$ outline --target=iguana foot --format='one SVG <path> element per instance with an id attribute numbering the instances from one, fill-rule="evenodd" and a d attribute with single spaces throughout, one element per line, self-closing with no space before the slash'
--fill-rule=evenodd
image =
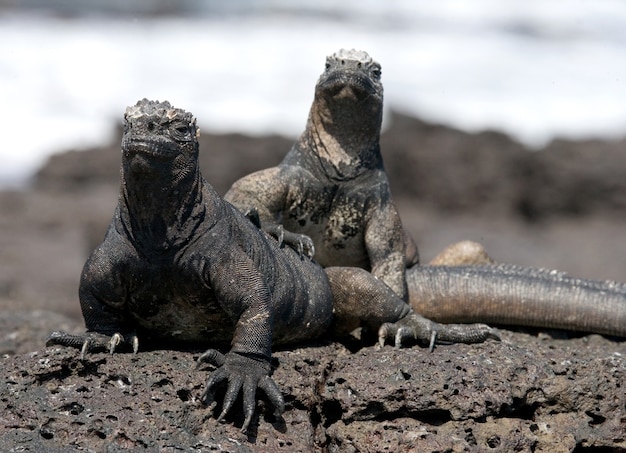
<path id="1" fill-rule="evenodd" d="M 295 233 L 284 229 L 283 224 L 262 225 L 258 211 L 256 208 L 251 208 L 244 212 L 244 216 L 248 218 L 257 228 L 261 229 L 276 240 L 279 245 L 286 245 L 299 253 L 300 256 L 305 256 L 311 259 L 313 258 L 315 251 L 313 240 L 307 235 Z"/>
<path id="2" fill-rule="evenodd" d="M 284 229 L 282 225 L 274 225 L 272 226 L 264 227 L 263 230 L 278 241 L 279 245 L 286 245 L 296 251 L 297 251 L 300 256 L 305 256 L 310 259 L 313 258 L 315 251 L 313 240 L 309 236 L 292 232 Z"/>
<path id="3" fill-rule="evenodd" d="M 415 313 L 411 313 L 395 323 L 386 323 L 381 326 L 378 333 L 379 337 L 379 345 L 383 347 L 387 340 L 393 338 L 395 347 L 401 347 L 411 342 L 417 341 L 418 343 L 428 344 L 431 352 L 436 344 L 469 343 L 478 343 L 483 342 L 490 338 L 500 342 L 500 338 L 492 328 L 484 324 L 440 324 L 427 319 Z"/>
<path id="4" fill-rule="evenodd" d="M 232 406 L 241 390 L 243 397 L 244 421 L 241 429 L 241 433 L 246 433 L 253 416 L 256 405 L 256 389 L 262 389 L 274 407 L 277 416 L 284 412 L 284 399 L 278 387 L 269 375 L 271 370 L 269 362 L 264 358 L 230 352 L 225 355 L 215 350 L 209 349 L 198 358 L 198 364 L 209 363 L 217 367 L 217 370 L 213 372 L 207 381 L 205 390 L 200 398 L 202 402 L 208 406 L 214 401 L 215 388 L 223 381 L 228 382 L 221 413 L 218 417 L 218 421 L 222 421 Z"/>
<path id="5" fill-rule="evenodd" d="M 116 333 L 111 336 L 106 335 L 95 332 L 87 332 L 84 334 L 76 335 L 61 331 L 53 331 L 46 340 L 46 346 L 58 345 L 77 348 L 81 350 L 80 359 L 84 360 L 86 353 L 107 350 L 112 354 L 118 350 L 120 346 L 127 345 L 131 347 L 134 353 L 137 353 L 139 348 L 139 340 L 135 333 L 128 334 L 125 338 L 121 333 Z"/>

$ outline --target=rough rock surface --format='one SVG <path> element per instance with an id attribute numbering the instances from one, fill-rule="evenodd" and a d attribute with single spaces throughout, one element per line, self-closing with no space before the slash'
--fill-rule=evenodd
<path id="1" fill-rule="evenodd" d="M 275 419 L 262 403 L 248 435 L 240 434 L 241 411 L 234 411 L 224 424 L 214 421 L 220 407 L 207 408 L 198 401 L 206 378 L 205 370 L 194 371 L 195 352 L 159 350 L 130 354 L 94 354 L 81 363 L 75 350 L 52 348 L 3 358 L 0 391 L 0 451 L 17 451 L 225 451 L 232 452 L 271 451 L 388 452 L 417 451 L 569 452 L 626 450 L 626 345 L 596 335 L 566 340 L 504 331 L 504 342 L 439 347 L 433 354 L 422 348 L 404 349 L 366 347 L 353 353 L 340 344 L 316 345 L 275 352 L 275 380 L 285 393 L 287 408 L 282 419 Z"/>
<path id="2" fill-rule="evenodd" d="M 276 351 L 276 379 L 287 399 L 287 411 L 278 422 L 261 408 L 251 437 L 240 435 L 241 412 L 234 413 L 223 425 L 215 422 L 213 411 L 197 402 L 208 373 L 193 370 L 197 351 L 142 351 L 138 356 L 97 354 L 81 364 L 76 351 L 42 347 L 50 330 L 83 331 L 77 295 L 79 273 L 88 254 L 102 238 L 117 202 L 120 150 L 118 138 L 109 147 L 54 156 L 40 172 L 29 190 L 0 192 L 0 418 L 0 451 L 286 451 L 574 451 L 626 451 L 626 343 L 597 336 L 565 337 L 502 330 L 505 342 L 438 347 L 433 355 L 420 348 L 403 350 L 347 347 L 334 343 Z M 405 226 L 414 236 L 426 261 L 449 243 L 465 238 L 483 242 L 497 259 L 518 264 L 557 268 L 582 277 L 626 281 L 626 241 L 620 240 L 626 230 L 626 147 L 624 142 L 556 142 L 534 154 L 502 134 L 491 132 L 472 135 L 395 114 L 382 140 L 384 159 Z M 201 137 L 202 174 L 222 193 L 241 175 L 278 163 L 293 141 L 282 137 L 206 136 Z"/>

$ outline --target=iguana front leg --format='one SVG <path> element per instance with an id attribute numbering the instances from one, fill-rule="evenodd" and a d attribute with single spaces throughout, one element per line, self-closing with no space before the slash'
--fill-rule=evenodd
<path id="1" fill-rule="evenodd" d="M 289 181 L 282 173 L 281 167 L 272 167 L 249 175 L 235 182 L 229 191 L 225 194 L 224 199 L 231 203 L 242 212 L 258 227 L 276 239 L 282 245 L 283 243 L 297 251 L 302 255 L 312 258 L 315 251 L 312 239 L 305 235 L 292 232 L 284 229 L 281 217 L 289 189 Z"/>
<path id="2" fill-rule="evenodd" d="M 107 350 L 112 354 L 125 346 L 137 354 L 139 347 L 139 341 L 131 322 L 124 313 L 124 286 L 115 270 L 120 268 L 120 263 L 113 263 L 109 254 L 103 253 L 102 246 L 91 255 L 83 268 L 79 290 L 80 303 L 87 330 L 84 334 L 75 335 L 60 331 L 52 332 L 46 340 L 46 346 L 58 345 L 80 349 L 81 353 L 81 360 L 85 359 L 87 353 L 91 352 Z M 113 248 L 109 243 L 108 248 Z"/>
<path id="3" fill-rule="evenodd" d="M 228 255 L 207 264 L 204 279 L 214 290 L 223 309 L 235 322 L 235 331 L 233 336 L 231 350 L 225 355 L 211 348 L 199 357 L 198 363 L 210 363 L 218 368 L 208 378 L 201 400 L 208 405 L 212 404 L 215 387 L 227 380 L 227 387 L 218 421 L 222 420 L 232 407 L 238 395 L 242 393 L 245 419 L 241 431 L 246 432 L 253 416 L 256 405 L 256 392 L 258 388 L 267 395 L 278 414 L 284 412 L 284 401 L 279 389 L 272 379 L 270 362 L 273 325 L 273 296 L 266 284 L 266 277 L 249 257 L 243 253 L 232 252 Z"/>
<path id="4" fill-rule="evenodd" d="M 394 291 L 397 296 L 406 301 L 408 297 L 408 292 L 405 274 L 408 260 L 418 262 L 417 249 L 413 243 L 411 249 L 415 255 L 410 260 L 407 256 L 407 238 L 403 229 L 400 217 L 394 204 L 389 200 L 383 204 L 375 202 L 373 206 L 369 206 L 370 215 L 365 228 L 365 246 L 371 267 L 371 274 L 383 282 Z"/>

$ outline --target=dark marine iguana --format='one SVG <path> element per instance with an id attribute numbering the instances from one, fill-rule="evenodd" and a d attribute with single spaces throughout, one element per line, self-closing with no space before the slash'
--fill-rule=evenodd
<path id="1" fill-rule="evenodd" d="M 416 245 L 404 229 L 392 198 L 381 155 L 379 141 L 383 110 L 383 87 L 381 81 L 381 66 L 364 51 L 342 50 L 326 58 L 326 67 L 318 81 L 305 130 L 279 165 L 247 176 L 237 181 L 224 197 L 242 211 L 257 210 L 263 229 L 293 245 L 314 252 L 314 259 L 324 266 L 355 266 L 368 270 L 409 303 L 421 315 L 443 322 L 484 322 L 565 329 L 626 336 L 626 285 L 612 282 L 593 282 L 572 278 L 560 273 L 493 263 L 480 244 L 464 242 L 451 246 L 430 263 L 447 267 L 420 266 Z M 387 328 L 394 332 L 397 326 L 385 326 L 383 339 Z"/>
<path id="2" fill-rule="evenodd" d="M 221 198 L 201 176 L 198 165 L 198 129 L 193 115 L 167 103 L 144 100 L 126 110 L 122 143 L 121 187 L 117 208 L 104 240 L 89 257 L 83 269 L 79 290 L 80 303 L 87 330 L 82 336 L 53 331 L 47 343 L 81 348 L 81 358 L 89 351 L 107 349 L 112 353 L 125 345 L 137 352 L 140 338 L 147 343 L 154 341 L 167 346 L 186 343 L 216 346 L 231 345 L 226 355 L 211 349 L 200 356 L 199 362 L 209 362 L 219 367 L 210 376 L 201 399 L 209 404 L 218 383 L 228 381 L 220 419 L 229 411 L 238 394 L 242 391 L 245 419 L 241 430 L 246 431 L 253 414 L 257 387 L 263 390 L 279 413 L 284 409 L 283 397 L 270 375 L 271 344 L 283 344 L 318 338 L 323 339 L 352 330 L 362 323 L 376 330 L 384 323 L 397 321 L 416 338 L 428 342 L 436 331 L 439 339 L 446 342 L 478 342 L 497 337 L 486 325 L 439 325 L 417 315 L 385 285 L 363 269 L 332 267 L 326 269 L 288 247 L 282 247 L 230 204 Z"/>

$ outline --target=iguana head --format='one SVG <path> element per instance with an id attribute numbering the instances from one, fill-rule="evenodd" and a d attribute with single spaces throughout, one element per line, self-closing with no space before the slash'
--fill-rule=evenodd
<path id="1" fill-rule="evenodd" d="M 382 159 L 380 155 L 379 142 L 383 111 L 383 87 L 381 81 L 381 66 L 364 51 L 342 49 L 327 57 L 325 69 L 319 78 L 315 88 L 315 98 L 312 104 L 306 129 L 301 139 L 305 149 L 319 156 L 327 175 L 336 179 L 348 179 L 356 176 L 369 168 L 377 168 L 382 166 Z"/>
<path id="2" fill-rule="evenodd" d="M 364 51 L 342 49 L 327 57 L 324 71 L 319 78 L 315 90 L 315 98 L 311 111 L 311 119 L 318 128 L 343 143 L 342 147 L 346 150 L 352 147 L 362 148 L 366 142 L 377 141 L 382 122 L 383 100 L 383 87 L 381 81 L 381 66 Z M 356 144 L 362 141 L 361 145 Z"/>
<path id="3" fill-rule="evenodd" d="M 199 129 L 196 124 L 196 120 L 192 114 L 181 109 L 175 108 L 168 102 L 151 101 L 143 98 L 134 105 L 127 108 L 124 117 L 124 131 L 122 140 L 123 166 L 125 171 L 148 175 L 156 171 L 170 172 L 172 177 L 180 178 L 182 174 L 188 174 L 197 166 Z"/>
<path id="4" fill-rule="evenodd" d="M 198 165 L 198 141 L 199 129 L 192 114 L 174 107 L 168 102 L 160 102 L 143 99 L 126 109 L 124 116 L 124 129 L 122 141 L 122 158 L 119 218 L 135 245 L 143 248 L 146 253 L 170 251 L 186 242 L 190 236 L 189 229 L 193 229 L 202 218 L 203 204 L 198 202 L 198 191 L 202 189 L 202 181 Z"/>
<path id="5" fill-rule="evenodd" d="M 381 81 L 381 65 L 375 61 L 364 51 L 342 49 L 327 57 L 325 69 L 317 82 L 316 95 L 331 99 L 342 100 L 355 103 L 362 102 L 382 104 L 383 94 L 383 87 Z"/>

